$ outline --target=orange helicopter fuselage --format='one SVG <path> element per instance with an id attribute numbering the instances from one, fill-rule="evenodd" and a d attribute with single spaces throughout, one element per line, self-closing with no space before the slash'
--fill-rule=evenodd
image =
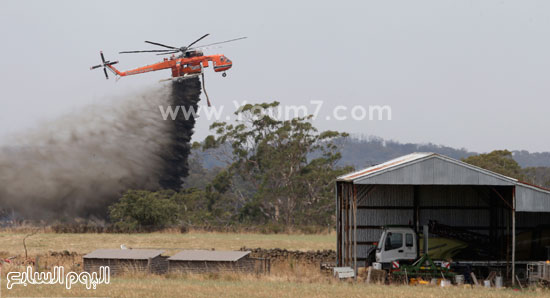
<path id="1" fill-rule="evenodd" d="M 190 74 L 200 74 L 203 68 L 207 68 L 211 61 L 215 72 L 224 72 L 232 67 L 232 61 L 223 55 L 220 54 L 216 55 L 211 55 L 205 56 L 199 53 L 199 55 L 188 57 L 179 57 L 173 56 L 169 58 L 165 58 L 163 61 L 153 64 L 125 71 L 120 71 L 111 65 L 107 65 L 107 67 L 120 77 L 139 74 L 166 69 L 171 69 L 173 78 L 184 76 Z"/>

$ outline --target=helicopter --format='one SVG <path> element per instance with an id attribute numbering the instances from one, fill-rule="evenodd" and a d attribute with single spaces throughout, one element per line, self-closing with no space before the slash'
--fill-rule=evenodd
<path id="1" fill-rule="evenodd" d="M 214 43 L 193 47 L 198 42 L 211 34 L 206 34 L 186 46 L 176 47 L 155 42 L 149 41 L 144 41 L 146 43 L 166 48 L 166 49 L 127 51 L 120 51 L 119 54 L 138 53 L 155 53 L 158 55 L 172 55 L 168 58 L 165 58 L 161 61 L 153 64 L 125 71 L 120 71 L 112 65 L 114 65 L 120 62 L 106 60 L 102 51 L 100 50 L 101 64 L 90 67 L 91 70 L 103 67 L 103 69 L 106 79 L 109 79 L 107 69 L 116 75 L 118 80 L 121 77 L 140 74 L 155 71 L 167 69 L 171 69 L 172 73 L 172 77 L 161 81 L 166 81 L 171 80 L 175 82 L 180 82 L 184 80 L 197 77 L 202 75 L 202 80 L 203 90 L 205 93 L 208 105 L 211 106 L 204 84 L 204 74 L 203 69 L 209 67 L 209 62 L 212 62 L 213 68 L 215 72 L 222 72 L 222 77 L 226 77 L 226 71 L 232 67 L 232 61 L 225 56 L 220 54 L 212 55 L 204 55 L 202 50 L 217 45 L 244 39 L 248 37 L 242 37 Z"/>

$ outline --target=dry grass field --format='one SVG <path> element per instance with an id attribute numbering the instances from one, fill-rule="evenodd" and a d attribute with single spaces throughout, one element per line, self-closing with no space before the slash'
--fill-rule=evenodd
<path id="1" fill-rule="evenodd" d="M 184 234 L 167 232 L 135 234 L 95 234 L 91 233 L 81 234 L 67 234 L 45 233 L 40 232 L 27 238 L 26 242 L 29 254 L 39 254 L 51 251 L 61 251 L 65 250 L 80 253 L 86 253 L 99 248 L 119 248 L 122 243 L 131 248 L 199 249 L 236 250 L 242 247 L 280 248 L 305 251 L 312 250 L 335 249 L 336 245 L 335 235 L 325 234 L 318 235 L 282 234 L 230 233 L 200 232 L 191 232 Z M 0 232 L 0 251 L 10 254 L 24 254 L 23 238 L 29 233 L 25 232 Z"/>
<path id="2" fill-rule="evenodd" d="M 2 290 L 0 297 L 152 297 L 156 298 L 191 297 L 434 297 L 550 297 L 550 290 L 534 289 L 520 291 L 509 289 L 503 290 L 463 287 L 442 288 L 434 286 L 396 286 L 368 285 L 362 282 L 337 281 L 329 276 L 322 274 L 317 266 L 290 262 L 274 264 L 271 275 L 222 274 L 188 275 L 151 275 L 130 272 L 121 276 L 113 277 L 108 285 L 101 284 L 94 290 L 88 290 L 82 285 L 74 286 L 71 290 L 67 290 L 61 285 L 15 285 L 10 291 L 6 287 L 6 271 L 23 271 L 27 265 L 21 262 L 24 254 L 22 241 L 27 232 L 1 232 L 0 237 L 0 253 L 2 257 L 17 255 L 16 262 L 2 266 Z M 67 234 L 39 233 L 26 239 L 30 258 L 40 255 L 40 267 L 48 271 L 53 265 L 64 265 L 67 270 L 81 271 L 81 256 L 51 256 L 50 252 L 71 251 L 81 255 L 97 248 L 118 247 L 123 243 L 130 247 L 141 248 L 150 247 L 161 248 L 198 248 L 237 249 L 241 247 L 283 248 L 295 250 L 318 250 L 334 248 L 334 235 L 286 235 L 282 234 L 270 235 L 247 233 L 242 234 L 191 232 L 187 234 L 169 233 L 130 234 Z"/>
<path id="3" fill-rule="evenodd" d="M 132 297 L 149 298 L 196 297 L 409 297 L 413 298 L 424 297 L 462 297 L 466 298 L 483 297 L 550 297 L 550 291 L 540 289 L 524 291 L 486 289 L 482 288 L 441 288 L 433 286 L 392 286 L 356 284 L 331 280 L 315 281 L 298 281 L 280 276 L 260 277 L 227 275 L 223 276 L 171 276 L 167 277 L 151 276 L 134 276 L 117 278 L 113 279 L 109 285 L 100 285 L 94 290 L 86 290 L 82 285 L 67 291 L 61 286 L 52 286 L 48 285 L 20 287 L 14 286 L 13 290 L 7 290 L 3 287 L 3 297 L 99 297 Z"/>

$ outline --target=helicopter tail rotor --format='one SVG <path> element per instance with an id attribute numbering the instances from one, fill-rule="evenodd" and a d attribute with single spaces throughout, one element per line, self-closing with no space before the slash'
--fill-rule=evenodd
<path id="1" fill-rule="evenodd" d="M 103 67 L 103 69 L 106 79 L 110 79 L 109 78 L 107 71 L 107 68 L 112 65 L 116 64 L 120 61 L 112 61 L 105 60 L 104 56 L 102 51 L 100 51 L 100 55 L 102 62 L 102 64 L 97 65 L 90 67 L 90 70 L 96 69 L 102 67 Z"/>

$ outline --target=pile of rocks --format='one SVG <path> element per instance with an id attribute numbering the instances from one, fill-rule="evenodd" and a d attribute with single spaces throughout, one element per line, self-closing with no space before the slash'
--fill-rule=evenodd
<path id="1" fill-rule="evenodd" d="M 256 258 L 263 258 L 270 259 L 271 262 L 292 260 L 301 262 L 310 263 L 315 263 L 330 262 L 335 260 L 336 256 L 336 252 L 333 250 L 302 251 L 294 250 L 281 249 L 277 248 L 270 249 L 256 248 L 251 248 L 243 247 L 239 250 L 244 251 L 251 251 L 251 257 Z"/>
<path id="2" fill-rule="evenodd" d="M 76 252 L 71 252 L 67 250 L 62 250 L 64 251 L 49 251 L 49 255 L 55 257 L 69 257 L 78 256 L 78 253 Z"/>

